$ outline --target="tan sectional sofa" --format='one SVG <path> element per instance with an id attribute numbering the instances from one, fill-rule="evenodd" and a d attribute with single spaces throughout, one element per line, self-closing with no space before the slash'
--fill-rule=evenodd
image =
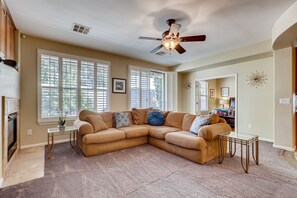
<path id="1" fill-rule="evenodd" d="M 200 164 L 203 164 L 217 157 L 218 155 L 218 143 L 217 138 L 218 134 L 229 132 L 232 130 L 231 129 L 224 119 L 219 118 L 219 116 L 215 114 L 211 114 L 210 125 L 204 126 L 200 129 L 198 135 L 193 134 L 189 132 L 191 126 L 196 116 L 191 114 L 175 112 L 162 112 L 165 118 L 165 122 L 163 126 L 154 126 L 148 125 L 146 120 L 147 112 L 152 109 L 132 109 L 132 111 L 125 111 L 129 114 L 130 126 L 116 129 L 115 126 L 115 114 L 111 112 L 97 113 L 86 110 L 81 111 L 78 118 L 74 123 L 78 128 L 78 145 L 85 156 L 91 156 L 132 147 L 148 143 L 159 148 L 187 159 Z M 96 132 L 100 126 L 96 126 L 96 117 L 89 115 L 98 115 L 104 122 L 106 124 L 105 129 Z M 89 120 L 91 116 L 94 120 Z"/>

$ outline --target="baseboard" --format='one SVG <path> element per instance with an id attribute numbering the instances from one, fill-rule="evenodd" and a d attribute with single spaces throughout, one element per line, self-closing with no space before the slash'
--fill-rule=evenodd
<path id="1" fill-rule="evenodd" d="M 44 146 L 48 144 L 47 142 L 43 142 L 43 143 L 32 144 L 28 145 L 24 145 L 19 148 L 21 149 L 26 149 L 40 146 Z M 53 142 L 56 144 L 62 143 L 69 142 L 69 139 L 65 139 L 61 140 L 57 140 Z"/>
<path id="2" fill-rule="evenodd" d="M 275 142 L 271 139 L 263 138 L 259 137 L 259 140 L 272 143 Z"/>
<path id="3" fill-rule="evenodd" d="M 282 146 L 274 144 L 272 145 L 274 146 L 272 147 L 281 149 L 294 152 L 295 151 L 296 147 L 292 147 L 294 148 L 290 147 Z"/>
<path id="4" fill-rule="evenodd" d="M 2 187 L 3 183 L 3 179 L 4 178 L 0 177 L 0 189 Z"/>

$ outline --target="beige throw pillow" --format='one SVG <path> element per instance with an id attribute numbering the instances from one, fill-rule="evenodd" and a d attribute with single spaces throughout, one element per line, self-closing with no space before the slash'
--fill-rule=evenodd
<path id="1" fill-rule="evenodd" d="M 101 116 L 99 115 L 88 115 L 86 118 L 87 121 L 93 126 L 94 130 L 94 132 L 98 132 L 104 130 L 108 128 L 106 124 L 103 120 Z"/>
<path id="2" fill-rule="evenodd" d="M 153 110 L 153 108 L 149 108 L 143 109 L 132 108 L 133 122 L 134 124 L 139 125 L 143 124 L 145 123 L 146 115 L 146 111 L 151 110 Z"/>

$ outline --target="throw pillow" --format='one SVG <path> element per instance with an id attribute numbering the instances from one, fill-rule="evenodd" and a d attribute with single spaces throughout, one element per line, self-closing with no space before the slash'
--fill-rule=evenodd
<path id="1" fill-rule="evenodd" d="M 163 125 L 164 121 L 164 117 L 162 113 L 158 111 L 152 111 L 154 112 L 150 112 L 148 115 L 148 124 L 152 125 L 153 126 L 159 126 Z"/>
<path id="2" fill-rule="evenodd" d="M 116 122 L 116 128 L 126 127 L 130 126 L 129 114 L 127 111 L 126 113 L 122 112 L 117 112 L 116 114 L 115 112 Z"/>
<path id="3" fill-rule="evenodd" d="M 201 127 L 202 127 L 209 124 L 210 120 L 210 117 L 208 116 L 197 116 L 191 126 L 190 131 L 190 132 L 195 134 L 198 135 L 198 133 Z"/>
<path id="4" fill-rule="evenodd" d="M 104 130 L 108 128 L 106 124 L 103 120 L 101 116 L 99 115 L 90 115 L 86 116 L 86 121 L 90 123 L 93 127 L 94 128 L 94 132 L 98 132 Z"/>
<path id="5" fill-rule="evenodd" d="M 138 125 L 143 124 L 145 123 L 146 113 L 147 110 L 153 110 L 153 108 L 149 108 L 143 109 L 132 108 L 133 122 L 134 124 Z"/>

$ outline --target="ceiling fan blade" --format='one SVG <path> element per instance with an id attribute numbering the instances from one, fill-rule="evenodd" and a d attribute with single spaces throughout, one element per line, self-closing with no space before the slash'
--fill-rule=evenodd
<path id="1" fill-rule="evenodd" d="M 177 37 L 177 33 L 178 34 L 181 27 L 181 25 L 176 23 L 172 23 L 170 27 L 169 33 L 170 37 L 172 35 L 174 35 L 174 37 Z"/>
<path id="2" fill-rule="evenodd" d="M 143 36 L 139 37 L 139 39 L 150 40 L 155 40 L 159 41 L 163 40 L 160 38 L 146 37 L 141 37 Z"/>
<path id="3" fill-rule="evenodd" d="M 205 41 L 206 37 L 206 35 L 199 35 L 195 36 L 190 36 L 184 37 L 180 37 L 180 42 L 186 42 L 201 41 Z"/>
<path id="4" fill-rule="evenodd" d="M 156 52 L 163 47 L 163 45 L 161 45 L 157 47 L 151 51 L 149 52 L 154 53 Z"/>
<path id="5" fill-rule="evenodd" d="M 177 46 L 176 44 L 175 50 L 180 54 L 182 54 L 187 51 L 182 47 L 182 46 L 178 44 Z"/>

